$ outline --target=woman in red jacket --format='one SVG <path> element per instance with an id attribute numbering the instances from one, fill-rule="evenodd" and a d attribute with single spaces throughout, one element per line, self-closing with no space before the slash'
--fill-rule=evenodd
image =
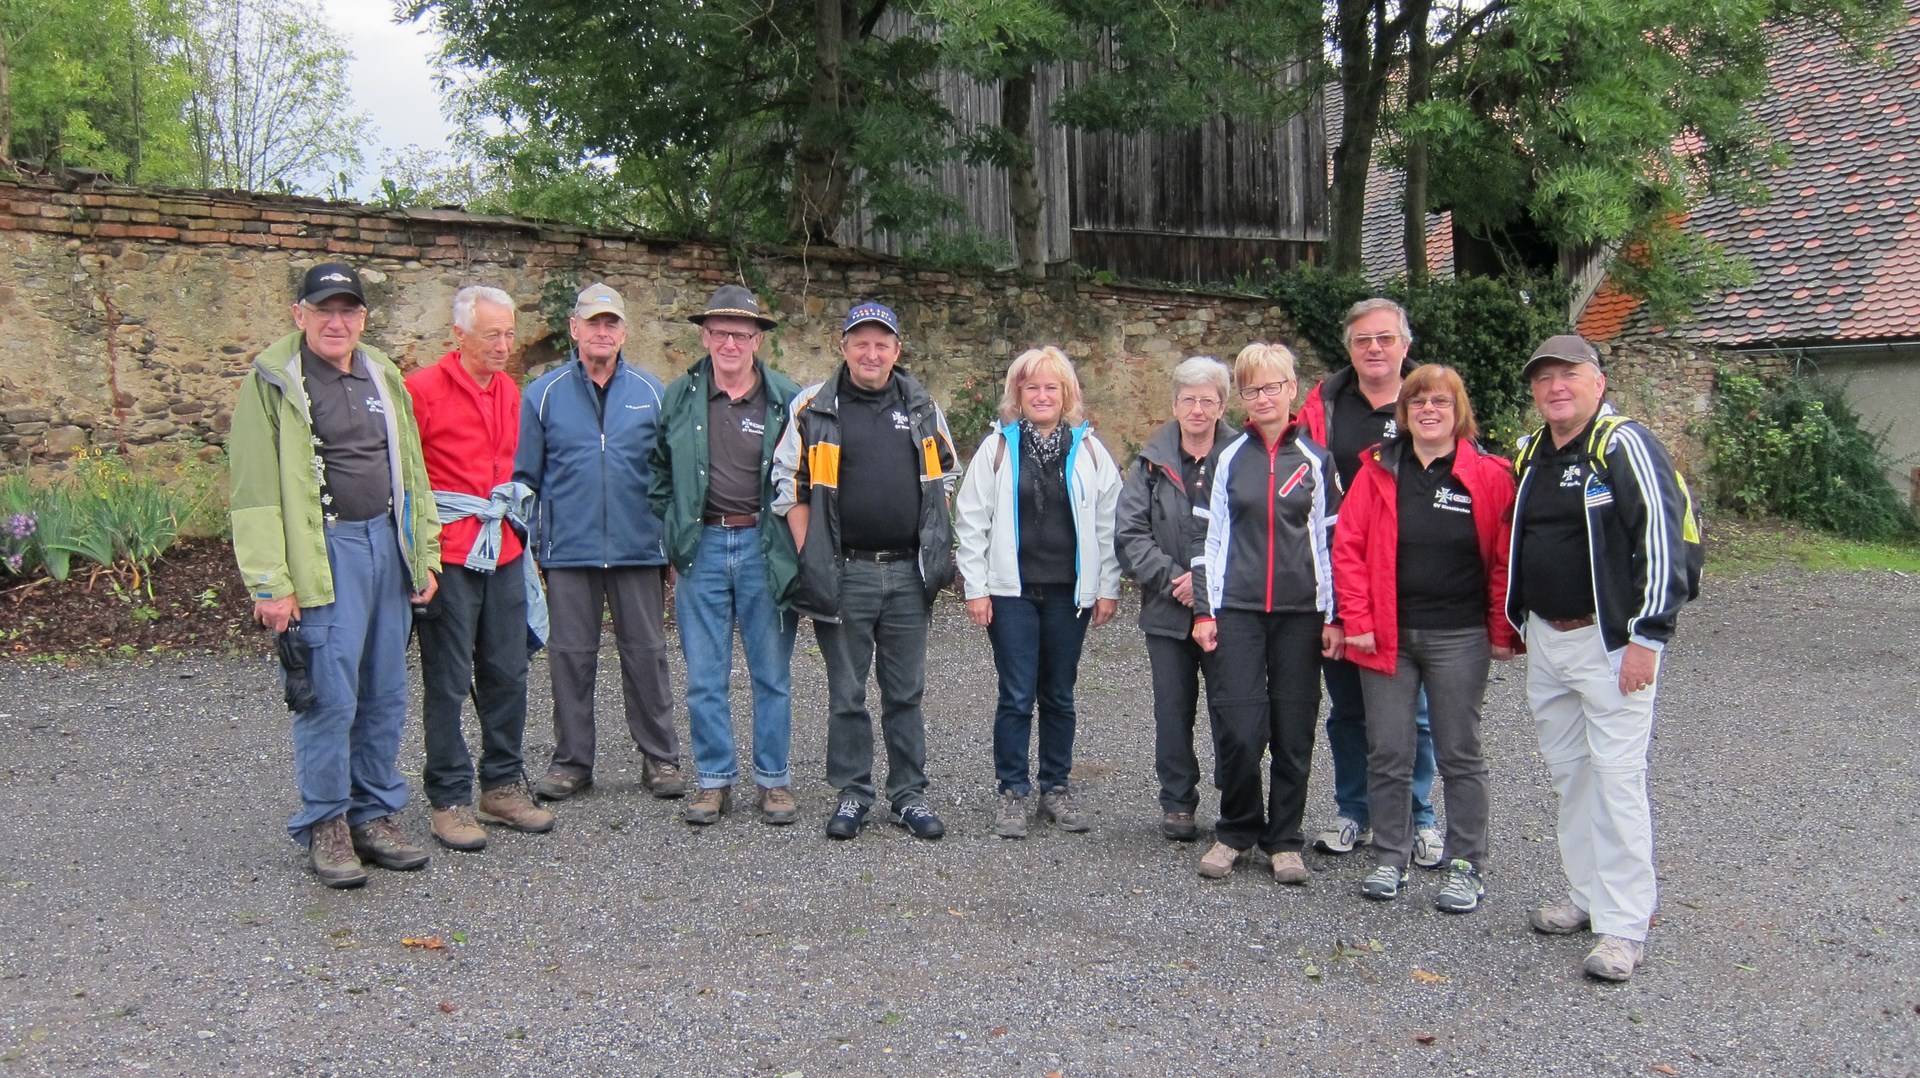
<path id="1" fill-rule="evenodd" d="M 1438 770 L 1445 784 L 1447 876 L 1433 903 L 1441 912 L 1471 913 L 1481 902 L 1489 804 L 1478 726 L 1491 658 L 1511 659 L 1519 642 L 1503 611 L 1515 484 L 1510 463 L 1475 448 L 1476 424 L 1462 379 L 1451 367 L 1426 364 L 1405 378 L 1397 406 L 1398 435 L 1365 452 L 1338 519 L 1333 554 L 1337 607 L 1346 630 L 1347 658 L 1360 667 L 1370 749 L 1368 775 L 1377 868 L 1362 883 L 1362 895 L 1379 901 L 1396 898 L 1406 881 L 1412 843 L 1411 785 L 1416 738 L 1415 711 L 1422 687 L 1427 693 Z"/>

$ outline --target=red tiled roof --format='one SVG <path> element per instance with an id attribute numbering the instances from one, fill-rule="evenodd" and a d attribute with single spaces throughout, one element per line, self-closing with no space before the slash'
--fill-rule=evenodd
<path id="1" fill-rule="evenodd" d="M 1826 34 L 1806 29 L 1782 33 L 1775 45 L 1770 96 L 1755 107 L 1756 117 L 1786 145 L 1791 162 L 1767 179 L 1774 196 L 1768 206 L 1741 209 L 1720 199 L 1703 203 L 1692 215 L 1691 226 L 1753 265 L 1755 283 L 1702 306 L 1691 323 L 1672 327 L 1673 333 L 1728 345 L 1809 341 L 1858 342 L 1920 337 L 1920 155 L 1914 151 L 1920 116 L 1920 0 L 1907 0 L 1909 19 L 1888 38 L 1880 65 L 1853 59 Z"/>
<path id="2" fill-rule="evenodd" d="M 1641 300 L 1620 290 L 1609 280 L 1604 279 L 1581 313 L 1576 329 L 1579 334 L 1591 341 L 1608 341 L 1619 335 L 1632 315 L 1641 305 Z"/>

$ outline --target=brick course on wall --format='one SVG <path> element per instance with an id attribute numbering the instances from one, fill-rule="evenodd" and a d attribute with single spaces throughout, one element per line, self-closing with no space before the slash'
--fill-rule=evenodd
<path id="1" fill-rule="evenodd" d="M 873 297 L 893 305 L 903 321 L 906 363 L 945 403 L 969 377 L 998 377 L 1014 354 L 1041 343 L 1061 345 L 1079 366 L 1091 417 L 1116 452 L 1144 441 L 1169 412 L 1168 372 L 1186 354 L 1232 355 L 1256 339 L 1301 345 L 1304 378 L 1318 377 L 1325 367 L 1294 335 L 1281 309 L 1260 298 L 921 269 L 862 252 L 819 248 L 757 251 L 743 266 L 726 247 L 657 237 L 602 234 L 562 225 L 436 209 L 381 209 L 312 199 L 0 182 L 0 462 L 12 467 L 63 458 L 90 446 L 218 446 L 224 442 L 237 382 L 259 350 L 292 330 L 289 303 L 302 272 L 316 261 L 344 260 L 361 268 L 372 310 L 365 338 L 407 368 L 433 362 L 447 349 L 451 297 L 467 283 L 501 286 L 519 300 L 517 374 L 564 356 L 568 341 L 552 337 L 539 299 L 552 281 L 605 280 L 623 292 L 629 315 L 628 359 L 669 380 L 699 356 L 697 332 L 686 320 L 720 283 L 748 282 L 783 323 L 770 342 L 771 359 L 802 382 L 820 379 L 836 364 L 839 323 L 850 302 Z M 1669 439 L 1684 443 L 1708 407 L 1714 357 L 1704 350 L 1618 345 L 1609 370 L 1619 398 Z"/>

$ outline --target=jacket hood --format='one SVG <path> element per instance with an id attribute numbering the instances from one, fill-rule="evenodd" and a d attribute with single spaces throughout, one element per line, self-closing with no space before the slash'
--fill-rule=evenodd
<path id="1" fill-rule="evenodd" d="M 1156 466 L 1177 467 L 1182 452 L 1180 423 L 1176 420 L 1165 423 L 1139 452 L 1139 457 Z M 1235 431 L 1222 420 L 1216 420 L 1213 446 L 1215 453 L 1235 438 Z"/>

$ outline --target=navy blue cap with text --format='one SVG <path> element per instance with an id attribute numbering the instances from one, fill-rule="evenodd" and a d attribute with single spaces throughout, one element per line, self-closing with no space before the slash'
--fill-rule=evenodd
<path id="1" fill-rule="evenodd" d="M 875 323 L 883 326 L 897 337 L 901 335 L 896 315 L 888 306 L 875 302 L 863 301 L 853 305 L 847 315 L 842 331 L 843 337 L 863 323 Z"/>

